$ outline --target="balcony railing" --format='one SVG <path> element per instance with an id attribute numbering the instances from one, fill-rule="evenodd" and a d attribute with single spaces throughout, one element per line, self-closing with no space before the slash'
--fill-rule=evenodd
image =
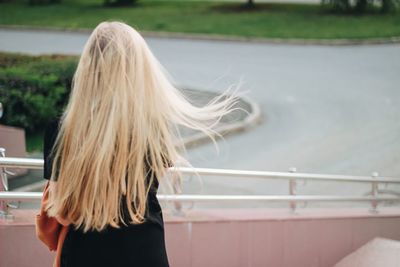
<path id="1" fill-rule="evenodd" d="M 198 174 L 202 176 L 236 177 L 247 178 L 272 179 L 284 179 L 288 181 L 288 195 L 210 195 L 188 194 L 179 194 L 159 195 L 157 196 L 160 201 L 172 201 L 176 203 L 175 208 L 179 210 L 181 207 L 180 202 L 192 202 L 251 201 L 284 202 L 289 203 L 290 210 L 295 212 L 298 202 L 312 202 L 341 201 L 350 202 L 354 201 L 371 203 L 370 211 L 374 213 L 378 212 L 378 203 L 386 201 L 396 202 L 400 202 L 400 192 L 380 190 L 378 184 L 400 184 L 400 179 L 389 177 L 380 177 L 378 173 L 374 173 L 370 176 L 360 176 L 338 175 L 299 173 L 293 168 L 288 172 L 251 171 L 243 170 L 199 168 L 177 167 L 170 167 L 169 172 L 179 171 L 183 174 Z M 40 201 L 42 196 L 42 192 L 12 192 L 8 191 L 7 175 L 9 174 L 6 168 L 43 169 L 43 159 L 37 159 L 6 157 L 4 149 L 0 151 L 0 173 L 1 177 L 0 190 L 0 216 L 3 217 L 11 216 L 8 209 L 9 206 L 8 201 Z M 351 182 L 367 183 L 371 185 L 371 190 L 367 196 L 361 196 L 351 195 L 347 196 L 329 195 L 296 195 L 297 180 L 335 181 L 344 183 Z M 388 193 L 392 195 L 382 195 Z"/>

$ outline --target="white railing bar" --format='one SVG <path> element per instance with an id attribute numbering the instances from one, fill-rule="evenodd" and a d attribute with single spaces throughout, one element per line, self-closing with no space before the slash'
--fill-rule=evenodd
<path id="1" fill-rule="evenodd" d="M 392 196 L 348 196 L 326 195 L 299 195 L 295 196 L 287 195 L 273 195 L 275 196 L 267 195 L 194 195 L 190 194 L 169 195 L 161 194 L 156 197 L 161 201 L 178 201 L 189 202 L 194 201 L 198 202 L 211 201 L 279 201 L 283 202 L 292 201 L 365 201 L 369 202 L 373 200 L 378 201 L 400 201 L 400 197 Z M 33 201 L 40 201 L 42 197 L 43 192 L 14 192 L 0 192 L 0 200 L 11 201 L 24 201 L 28 202 Z"/>
<path id="2" fill-rule="evenodd" d="M 264 178 L 273 179 L 277 178 L 282 179 L 291 179 L 320 180 L 342 181 L 361 182 L 365 182 L 400 183 L 400 179 L 391 177 L 380 177 L 360 176 L 338 175 L 321 174 L 301 173 L 280 172 L 262 171 L 237 170 L 227 169 L 200 168 L 199 168 L 178 167 L 182 173 L 191 174 L 195 173 L 194 168 L 199 175 L 211 176 L 214 175 L 218 176 L 237 177 L 260 178 Z M 169 168 L 173 170 L 173 167 Z"/>
<path id="3" fill-rule="evenodd" d="M 3 191 L 1 192 L 0 193 L 0 200 L 13 201 L 19 201 L 28 202 L 37 201 L 41 201 L 43 194 L 43 192 L 25 192 Z"/>
<path id="4" fill-rule="evenodd" d="M 43 159 L 20 158 L 15 157 L 0 157 L 0 167 L 20 168 L 33 169 L 43 169 L 44 161 Z"/>
<path id="5" fill-rule="evenodd" d="M 363 182 L 394 183 L 400 183 L 400 179 L 391 177 L 382 177 L 360 176 L 340 175 L 318 174 L 291 172 L 293 173 L 285 172 L 255 171 L 243 170 L 224 169 L 202 168 L 176 167 L 170 167 L 168 171 L 178 171 L 178 170 L 184 174 L 193 174 L 198 173 L 199 175 L 210 176 L 242 177 L 252 178 L 273 179 L 292 179 L 315 180 L 321 180 L 353 182 Z M 43 159 L 16 158 L 12 157 L 0 157 L 0 167 L 20 168 L 37 169 L 43 169 Z"/>
<path id="6" fill-rule="evenodd" d="M 400 197 L 388 196 L 381 196 L 377 197 L 365 196 L 348 196 L 308 195 L 299 195 L 295 196 L 285 195 L 278 196 L 264 195 L 161 195 L 157 198 L 161 201 L 171 201 L 194 202 L 219 201 L 257 201 L 280 202 L 287 202 L 291 201 L 298 202 L 309 201 L 313 202 L 324 201 L 351 201 L 370 202 L 371 200 L 382 201 L 400 201 Z"/>

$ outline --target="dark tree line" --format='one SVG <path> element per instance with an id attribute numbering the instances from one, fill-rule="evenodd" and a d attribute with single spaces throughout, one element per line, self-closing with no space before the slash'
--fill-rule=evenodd
<path id="1" fill-rule="evenodd" d="M 322 5 L 327 6 L 333 11 L 340 13 L 364 13 L 370 8 L 378 6 L 383 13 L 386 13 L 398 9 L 400 5 L 400 0 L 321 0 Z M 244 6 L 247 8 L 252 8 L 257 9 L 257 6 L 254 0 L 247 0 Z"/>
<path id="2" fill-rule="evenodd" d="M 129 6 L 133 5 L 138 1 L 136 0 L 103 0 L 103 5 L 106 6 Z M 31 5 L 39 5 L 54 4 L 59 3 L 63 0 L 28 0 L 28 3 Z M 1 3 L 2 0 L 0 0 Z"/>
<path id="3" fill-rule="evenodd" d="M 330 6 L 333 11 L 341 12 L 346 13 L 364 13 L 370 8 L 374 6 L 379 6 L 380 10 L 385 13 L 396 10 L 400 5 L 400 0 L 357 0 L 353 1 L 347 0 L 322 0 L 322 4 Z"/>

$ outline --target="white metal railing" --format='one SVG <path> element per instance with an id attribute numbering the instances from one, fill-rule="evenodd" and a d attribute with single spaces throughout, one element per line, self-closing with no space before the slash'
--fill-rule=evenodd
<path id="1" fill-rule="evenodd" d="M 158 196 L 158 200 L 169 201 L 181 201 L 185 202 L 198 201 L 202 202 L 215 201 L 275 201 L 279 202 L 298 201 L 304 202 L 305 201 L 370 201 L 374 200 L 385 201 L 400 201 L 400 197 L 390 196 L 382 196 L 378 197 L 368 196 L 345 196 L 325 195 L 321 196 L 315 195 L 305 195 L 291 196 L 281 195 L 277 196 L 263 195 L 193 195 L 182 194 L 178 195 L 162 195 Z M 43 192 L 14 192 L 0 192 L 0 200 L 17 201 L 40 201 Z"/>
<path id="2" fill-rule="evenodd" d="M 384 191 L 379 189 L 379 184 L 400 184 L 400 179 L 389 177 L 379 177 L 378 173 L 374 173 L 370 176 L 329 175 L 323 174 L 297 173 L 295 167 L 286 172 L 252 171 L 242 170 L 199 168 L 176 167 L 171 167 L 168 171 L 179 171 L 183 174 L 196 174 L 206 176 L 245 177 L 251 178 L 270 179 L 285 179 L 289 181 L 289 195 L 192 195 L 185 194 L 169 195 L 157 195 L 158 199 L 162 201 L 187 202 L 234 201 L 259 201 L 288 202 L 293 213 L 297 207 L 297 202 L 334 201 L 346 201 L 371 202 L 371 212 L 377 212 L 378 203 L 385 201 L 400 202 L 400 193 L 394 192 L 396 196 L 391 196 L 379 195 Z M 8 201 L 40 201 L 42 196 L 42 192 L 12 192 L 8 191 L 7 176 L 9 173 L 5 168 L 16 168 L 39 169 L 43 169 L 43 159 L 36 159 L 5 157 L 5 150 L 0 150 L 0 173 L 1 177 L 0 190 L 0 215 L 6 216 L 9 215 L 8 208 Z M 332 181 L 347 182 L 358 182 L 371 184 L 370 196 L 348 196 L 326 195 L 296 195 L 297 180 L 306 180 Z"/>

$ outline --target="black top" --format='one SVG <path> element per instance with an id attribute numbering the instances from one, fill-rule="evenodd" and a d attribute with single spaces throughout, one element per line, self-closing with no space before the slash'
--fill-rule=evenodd
<path id="1" fill-rule="evenodd" d="M 60 119 L 56 118 L 52 120 L 46 125 L 46 126 L 44 134 L 43 151 L 44 157 L 44 178 L 46 179 L 50 179 L 52 171 L 53 155 L 50 155 L 51 150 L 57 136 L 59 128 L 59 120 Z"/>
<path id="2" fill-rule="evenodd" d="M 83 267 L 94 266 L 98 267 L 113 266 L 119 267 L 138 266 L 169 267 L 164 238 L 164 227 L 162 211 L 156 196 L 158 185 L 158 181 L 154 177 L 152 187 L 155 190 L 150 190 L 147 201 L 147 207 L 145 216 L 146 222 L 142 224 L 125 226 L 121 225 L 119 229 L 109 226 L 104 230 L 100 232 L 96 231 L 90 231 L 84 234 L 82 229 L 75 229 L 71 224 L 63 245 L 61 257 L 61 267 Z M 48 180 L 51 176 L 51 168 L 53 161 L 53 155 L 49 155 L 59 130 L 59 118 L 56 118 L 49 122 L 45 129 L 43 153 L 44 151 L 44 178 Z M 122 202 L 124 214 L 128 214 L 124 198 Z"/>

